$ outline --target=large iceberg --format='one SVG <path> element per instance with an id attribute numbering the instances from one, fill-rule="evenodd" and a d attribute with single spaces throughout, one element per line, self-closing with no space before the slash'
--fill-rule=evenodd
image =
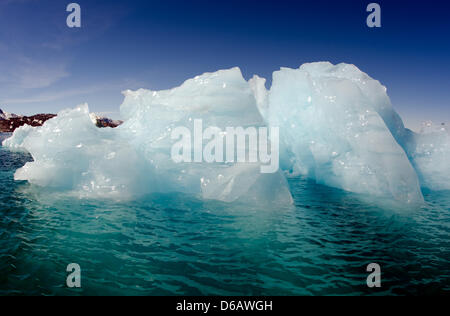
<path id="1" fill-rule="evenodd" d="M 273 73 L 273 82 L 270 91 L 264 91 L 264 79 L 255 76 L 250 82 L 261 112 L 270 126 L 279 126 L 283 147 L 281 151 L 284 168 L 295 174 L 300 174 L 313 178 L 319 183 L 353 192 L 389 197 L 406 202 L 419 202 L 423 200 L 417 175 L 400 143 L 405 137 L 405 129 L 400 118 L 392 108 L 385 87 L 362 72 L 353 65 L 344 64 L 334 65 L 326 62 L 303 64 L 299 69 L 284 68 Z"/>
<path id="2" fill-rule="evenodd" d="M 87 197 L 131 196 L 156 192 L 181 192 L 227 202 L 243 201 L 261 204 L 291 204 L 292 198 L 284 175 L 281 171 L 267 174 L 260 172 L 261 162 L 243 163 L 224 162 L 206 163 L 178 163 L 171 159 L 172 133 L 178 126 L 192 127 L 196 120 L 202 120 L 204 126 L 214 126 L 222 130 L 229 126 L 254 127 L 280 127 L 280 163 L 284 173 L 309 177 L 322 184 L 353 192 L 389 198 L 406 203 L 422 203 L 421 186 L 435 190 L 450 190 L 450 167 L 446 162 L 450 149 L 449 132 L 444 129 L 427 133 L 416 134 L 405 128 L 400 117 L 393 109 L 385 87 L 353 65 L 322 62 L 302 65 L 299 69 L 282 68 L 274 73 L 271 90 L 265 88 L 266 79 L 255 76 L 247 82 L 238 68 L 203 74 L 187 81 L 177 88 L 161 91 L 144 90 L 127 91 L 120 111 L 125 122 L 117 128 L 99 129 L 92 123 L 87 105 L 63 111 L 40 127 L 34 128 L 26 126 L 17 129 L 11 138 L 2 143 L 7 147 L 27 150 L 35 159 L 16 172 L 15 178 L 46 187 L 69 191 Z"/>
<path id="3" fill-rule="evenodd" d="M 156 192 L 179 192 L 199 195 L 206 199 L 213 199 L 227 202 L 238 201 L 263 205 L 291 205 L 292 199 L 286 179 L 281 171 L 273 173 L 261 173 L 259 162 L 240 163 L 226 162 L 202 163 L 178 163 L 171 159 L 171 148 L 174 142 L 171 136 L 173 129 L 182 126 L 190 128 L 195 120 L 202 120 L 204 126 L 233 127 L 264 126 L 264 121 L 258 110 L 252 91 L 238 68 L 203 74 L 189 80 L 179 87 L 164 91 L 153 91 L 141 89 L 137 91 L 124 91 L 125 99 L 121 107 L 121 113 L 125 120 L 124 124 L 114 129 L 110 128 L 100 129 L 93 124 L 87 104 L 60 112 L 57 117 L 48 121 L 42 127 L 32 128 L 27 126 L 17 129 L 11 138 L 5 141 L 4 145 L 11 148 L 22 148 L 28 151 L 34 159 L 16 172 L 15 179 L 46 187 L 73 192 L 84 197 L 116 197 L 120 198 Z"/>

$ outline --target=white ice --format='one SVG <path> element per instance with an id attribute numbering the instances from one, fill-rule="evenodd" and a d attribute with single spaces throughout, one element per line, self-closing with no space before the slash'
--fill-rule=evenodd
<path id="1" fill-rule="evenodd" d="M 404 127 L 400 118 L 392 108 L 385 87 L 362 72 L 356 66 L 345 64 L 333 65 L 326 62 L 303 64 L 299 69 L 283 68 L 279 71 L 274 72 L 271 90 L 264 92 L 262 78 L 254 77 L 250 82 L 262 113 L 270 126 L 280 126 L 281 140 L 283 144 L 283 166 L 292 173 L 306 175 L 319 183 L 353 192 L 388 197 L 408 203 L 419 202 L 423 200 L 417 175 L 402 147 L 396 139 L 403 139 Z"/>
<path id="2" fill-rule="evenodd" d="M 450 190 L 450 168 L 448 162 L 450 144 L 448 131 L 442 128 L 431 133 L 416 134 L 405 128 L 399 115 L 394 111 L 384 86 L 352 65 L 321 62 L 302 65 L 299 69 L 283 68 L 273 74 L 272 88 L 265 90 L 265 79 L 255 76 L 247 83 L 238 68 L 203 74 L 187 81 L 177 88 L 161 91 L 141 90 L 124 92 L 125 99 L 121 107 L 124 124 L 116 129 L 94 127 L 87 105 L 63 111 L 39 128 L 24 127 L 17 129 L 12 137 L 3 143 L 10 148 L 23 148 L 30 152 L 34 159 L 16 172 L 15 178 L 42 186 L 77 192 L 81 196 L 127 196 L 157 192 L 178 192 L 198 194 L 205 198 L 230 202 L 238 200 L 261 204 L 291 204 L 292 198 L 283 173 L 261 174 L 259 163 L 247 164 L 231 163 L 174 163 L 170 157 L 172 143 L 171 132 L 177 126 L 191 127 L 195 119 L 202 119 L 204 126 L 216 126 L 222 129 L 229 126 L 276 126 L 280 127 L 281 157 L 282 167 L 287 173 L 307 176 L 322 184 L 353 192 L 389 198 L 406 203 L 421 203 L 423 199 L 420 186 L 434 190 Z"/>
<path id="3" fill-rule="evenodd" d="M 161 91 L 140 90 L 124 92 L 125 99 L 121 107 L 121 116 L 127 120 L 120 127 L 99 129 L 92 122 L 87 105 L 63 111 L 40 127 L 34 128 L 24 127 L 17 129 L 12 137 L 3 144 L 11 148 L 25 148 L 35 159 L 16 172 L 15 179 L 28 181 L 37 185 L 75 192 L 81 196 L 92 197 L 124 197 L 156 192 L 179 192 L 199 195 L 206 199 L 213 199 L 228 202 L 239 201 L 261 205 L 291 205 L 292 199 L 286 179 L 281 171 L 271 174 L 261 174 L 260 163 L 176 163 L 171 159 L 172 129 L 179 126 L 191 127 L 195 119 L 203 119 L 203 126 L 231 127 L 264 126 L 264 122 L 258 110 L 250 85 L 243 78 L 238 67 L 198 76 L 171 90 Z"/>
<path id="4" fill-rule="evenodd" d="M 421 181 L 422 187 L 432 190 L 438 191 L 443 190 L 450 190 L 450 131 L 443 125 L 436 126 L 430 123 L 419 133 L 414 133 L 408 138 L 407 151 Z"/>

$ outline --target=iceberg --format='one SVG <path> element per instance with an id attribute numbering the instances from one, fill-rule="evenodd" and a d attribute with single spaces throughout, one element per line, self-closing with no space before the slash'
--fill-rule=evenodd
<path id="1" fill-rule="evenodd" d="M 318 183 L 353 192 L 387 197 L 408 203 L 415 203 L 423 201 L 418 177 L 401 144 L 406 143 L 406 131 L 400 118 L 393 109 L 386 93 L 386 88 L 359 70 L 356 66 L 345 64 L 333 65 L 327 62 L 305 64 L 297 69 L 282 68 L 274 73 L 271 91 L 263 91 L 264 79 L 255 77 L 250 80 L 260 110 L 269 126 L 280 126 L 283 167 L 293 174 L 299 174 L 312 178 Z"/>
<path id="2" fill-rule="evenodd" d="M 14 150 L 24 150 L 24 141 L 30 133 L 34 130 L 32 126 L 26 124 L 22 126 L 18 128 L 17 128 L 11 137 L 5 139 L 2 144 L 5 147 L 7 147 Z"/>
<path id="3" fill-rule="evenodd" d="M 450 133 L 448 129 L 445 125 L 436 126 L 428 121 L 420 133 L 415 133 L 411 131 L 408 140 L 406 150 L 418 174 L 422 187 L 430 190 L 437 191 L 450 190 L 450 165 L 449 161 L 450 153 Z"/>
<path id="4" fill-rule="evenodd" d="M 179 126 L 191 126 L 194 120 L 201 119 L 205 125 L 223 128 L 230 126 L 264 126 L 264 121 L 258 110 L 251 88 L 237 67 L 212 73 L 207 73 L 188 80 L 179 87 L 163 91 L 141 90 L 124 92 L 125 98 L 121 108 L 121 116 L 126 120 L 120 127 L 99 129 L 94 124 L 87 104 L 63 111 L 40 127 L 22 127 L 16 130 L 12 137 L 3 143 L 6 147 L 27 150 L 34 160 L 15 172 L 15 180 L 25 180 L 36 185 L 75 193 L 81 197 L 115 197 L 121 199 L 156 192 L 178 192 L 198 195 L 203 198 L 228 202 L 236 201 L 261 205 L 291 205 L 293 201 L 286 179 L 281 171 L 269 174 L 260 173 L 260 162 L 245 163 L 229 162 L 201 163 L 178 163 L 171 160 L 172 130 Z"/>
<path id="5" fill-rule="evenodd" d="M 198 195 L 203 198 L 229 202 L 240 201 L 264 205 L 289 205 L 293 202 L 285 175 L 291 176 L 300 175 L 313 179 L 318 183 L 352 192 L 387 198 L 406 203 L 423 203 L 421 187 L 436 190 L 450 190 L 450 167 L 446 162 L 450 148 L 449 132 L 444 128 L 418 134 L 407 129 L 392 106 L 385 87 L 353 65 L 320 62 L 301 65 L 298 69 L 282 68 L 274 73 L 271 89 L 265 89 L 266 80 L 256 75 L 247 82 L 238 67 L 201 75 L 186 81 L 179 87 L 161 91 L 146 90 L 124 91 L 124 100 L 120 110 L 124 123 L 116 128 L 96 128 L 87 104 L 63 111 L 40 127 L 23 126 L 15 131 L 12 137 L 2 142 L 7 148 L 27 150 L 34 159 L 16 172 L 15 179 L 24 180 L 37 185 L 76 193 L 81 197 L 128 197 L 156 192 L 178 192 Z M 242 163 L 225 161 L 187 163 L 171 160 L 172 132 L 180 126 L 191 128 L 198 119 L 206 126 L 214 126 L 223 132 L 228 127 L 279 127 L 280 137 L 279 157 L 282 171 L 266 174 L 260 172 L 261 162 Z"/>

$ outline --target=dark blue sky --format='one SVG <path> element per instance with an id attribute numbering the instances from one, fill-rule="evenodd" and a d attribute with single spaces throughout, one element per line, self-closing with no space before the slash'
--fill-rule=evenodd
<path id="1" fill-rule="evenodd" d="M 0 0 L 0 106 L 11 112 L 27 114 L 39 112 L 53 112 L 88 101 L 92 111 L 103 112 L 115 117 L 122 101 L 121 90 L 138 88 L 165 89 L 181 84 L 184 80 L 204 72 L 239 66 L 247 80 L 254 74 L 270 79 L 272 72 L 282 66 L 297 67 L 306 62 L 324 61 L 353 63 L 386 86 L 395 108 L 403 117 L 407 125 L 417 129 L 420 122 L 429 119 L 441 122 L 450 122 L 450 31 L 449 6 L 446 1 L 360 1 L 352 0 L 330 1 L 317 0 L 313 1 L 201 0 L 128 1 L 78 0 L 82 11 L 82 29 L 71 29 L 66 26 L 66 6 L 73 1 L 55 0 Z M 366 27 L 366 6 L 371 2 L 380 3 L 382 11 L 382 27 L 377 30 Z"/>

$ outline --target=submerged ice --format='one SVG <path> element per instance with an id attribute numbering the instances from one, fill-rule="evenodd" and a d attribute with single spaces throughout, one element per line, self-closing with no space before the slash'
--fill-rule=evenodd
<path id="1" fill-rule="evenodd" d="M 121 107 L 124 124 L 117 128 L 99 129 L 92 123 L 87 105 L 63 111 L 40 127 L 25 126 L 16 130 L 12 137 L 2 144 L 7 147 L 27 150 L 35 159 L 16 172 L 15 179 L 28 181 L 37 185 L 71 192 L 88 197 L 132 196 L 156 192 L 181 192 L 227 202 L 242 201 L 260 204 L 289 204 L 293 202 L 284 174 L 309 177 L 322 184 L 353 192 L 385 197 L 408 203 L 423 202 L 421 187 L 437 190 L 449 190 L 450 168 L 446 161 L 450 151 L 449 132 L 442 129 L 428 133 L 417 134 L 405 128 L 400 117 L 393 109 L 384 86 L 352 65 L 344 64 L 334 65 L 323 62 L 302 65 L 299 69 L 284 68 L 274 73 L 271 90 L 265 88 L 265 79 L 255 76 L 247 83 L 238 68 L 203 74 L 187 81 L 177 88 L 161 91 L 141 90 L 124 92 L 125 99 Z M 272 174 L 260 173 L 261 163 L 176 163 L 170 158 L 172 142 L 171 131 L 178 126 L 191 126 L 200 118 L 205 126 L 215 126 L 223 130 L 227 127 L 280 127 L 280 162 L 283 170 Z"/>

